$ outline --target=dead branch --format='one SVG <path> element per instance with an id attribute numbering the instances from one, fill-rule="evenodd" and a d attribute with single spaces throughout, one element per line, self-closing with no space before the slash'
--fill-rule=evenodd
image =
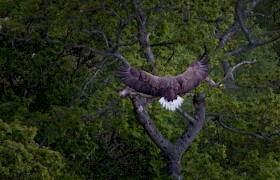
<path id="1" fill-rule="evenodd" d="M 226 56 L 232 56 L 246 52 L 247 52 L 259 46 L 262 46 L 280 39 L 280 33 L 279 35 L 280 30 L 278 29 L 272 31 L 268 31 L 258 37 L 257 39 L 253 37 L 251 29 L 252 29 L 252 27 L 250 28 L 246 26 L 246 21 L 247 21 L 249 17 L 254 16 L 257 14 L 252 11 L 254 10 L 256 6 L 260 4 L 261 0 L 251 0 L 243 1 L 239 0 L 236 4 L 235 11 L 235 20 L 232 24 L 221 36 L 217 36 L 218 39 L 219 37 L 219 43 L 216 49 L 216 50 L 221 49 L 225 46 L 226 42 L 237 32 L 239 31 L 243 32 L 248 42 L 247 44 L 232 49 L 225 53 Z M 267 37 L 269 36 L 273 36 L 271 38 Z"/>
<path id="2" fill-rule="evenodd" d="M 163 136 L 154 124 L 150 118 L 150 117 L 147 111 L 148 102 L 147 102 L 146 98 L 144 98 L 140 96 L 135 96 L 137 97 L 131 98 L 131 99 L 133 103 L 135 111 L 135 115 L 149 136 L 156 145 L 164 152 L 173 146 L 168 139 Z"/>
<path id="3" fill-rule="evenodd" d="M 222 113 L 220 113 L 215 120 L 217 120 L 218 123 L 224 128 L 230 131 L 238 134 L 247 135 L 255 137 L 259 139 L 270 141 L 272 141 L 271 137 L 260 135 L 262 134 L 258 134 L 251 132 L 245 131 L 236 129 L 225 124 L 222 119 L 223 119 L 222 115 L 220 114 Z"/>
<path id="4" fill-rule="evenodd" d="M 208 82 L 211 87 L 216 88 L 222 87 L 222 84 L 218 83 L 216 83 L 213 79 L 208 76 L 209 77 L 206 77 L 205 81 Z"/>
<path id="5" fill-rule="evenodd" d="M 255 58 L 253 61 L 243 61 L 239 63 L 234 66 L 229 68 L 229 69 L 226 73 L 226 74 L 223 79 L 219 82 L 217 83 L 208 76 L 205 80 L 209 83 L 211 87 L 217 88 L 218 87 L 222 87 L 222 84 L 230 77 L 234 78 L 232 77 L 234 77 L 233 74 L 234 71 L 241 66 L 245 64 L 252 64 L 257 62 Z"/>
<path id="6" fill-rule="evenodd" d="M 138 92 L 137 92 L 133 89 L 129 87 L 125 87 L 119 94 L 119 96 L 123 98 L 128 96 L 131 97 L 140 96 L 151 99 L 151 98 L 155 98 L 155 97 L 150 95 Z"/>
<path id="7" fill-rule="evenodd" d="M 241 66 L 245 64 L 252 64 L 257 62 L 255 58 L 253 61 L 243 61 L 234 66 L 229 68 L 229 69 L 224 77 L 220 82 L 216 83 L 210 76 L 206 77 L 205 81 L 209 83 L 210 86 L 214 88 L 218 88 L 222 87 L 224 82 L 226 82 L 226 80 L 230 77 L 234 78 L 232 77 L 234 77 L 233 74 L 234 71 Z"/>
<path id="8" fill-rule="evenodd" d="M 138 30 L 139 42 L 141 46 L 144 50 L 145 55 L 148 61 L 148 62 L 152 63 L 156 62 L 155 61 L 154 55 L 152 51 L 151 46 L 149 43 L 149 37 L 151 33 L 152 32 L 146 32 L 146 23 L 147 17 L 146 15 L 139 4 L 135 1 L 133 1 L 133 4 L 136 11 L 136 19 L 138 26 Z"/>
<path id="9" fill-rule="evenodd" d="M 178 111 L 181 115 L 192 123 L 195 123 L 196 121 L 196 119 L 180 108 L 175 109 L 177 110 L 177 113 Z"/>
<path id="10" fill-rule="evenodd" d="M 92 30 L 88 31 L 82 31 L 89 34 L 93 34 L 101 38 L 104 42 L 106 46 L 106 51 L 109 51 L 109 47 L 110 48 L 108 40 L 104 32 L 97 30 Z"/>
<path id="11" fill-rule="evenodd" d="M 237 21 L 239 24 L 246 37 L 250 44 L 252 44 L 254 40 L 252 39 L 251 32 L 247 27 L 245 24 L 246 17 L 244 7 L 242 3 L 240 2 L 242 1 L 238 1 L 236 5 L 236 9 L 235 7 L 236 13 L 235 12 Z M 253 8 L 253 4 L 251 8 L 251 12 Z M 247 12 L 246 14 L 248 14 Z"/>
<path id="12" fill-rule="evenodd" d="M 257 62 L 255 58 L 253 61 L 243 61 L 239 63 L 233 67 L 232 68 L 231 73 L 232 73 L 239 67 L 245 64 L 252 64 Z"/>

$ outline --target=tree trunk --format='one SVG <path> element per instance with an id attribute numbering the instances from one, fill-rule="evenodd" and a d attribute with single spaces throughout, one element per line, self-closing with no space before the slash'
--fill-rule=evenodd
<path id="1" fill-rule="evenodd" d="M 195 112 L 193 117 L 193 121 L 189 123 L 185 130 L 175 143 L 173 144 L 165 137 L 164 137 L 156 127 L 148 114 L 147 109 L 149 102 L 147 98 L 142 97 L 138 96 L 131 98 L 133 103 L 135 112 L 135 116 L 141 124 L 151 139 L 157 146 L 162 152 L 165 158 L 168 172 L 174 179 L 179 180 L 183 179 L 182 174 L 182 162 L 181 164 L 183 154 L 187 151 L 190 146 L 192 142 L 199 133 L 203 127 L 206 122 L 205 115 L 206 111 L 204 99 L 205 99 L 204 94 L 201 93 L 194 96 L 193 103 L 195 108 Z"/>
<path id="2" fill-rule="evenodd" d="M 182 154 L 180 152 L 176 151 L 172 150 L 174 151 L 164 152 L 164 154 L 168 170 L 169 175 L 173 177 L 175 180 L 179 180 L 183 179 L 182 174 Z"/>
<path id="3" fill-rule="evenodd" d="M 228 75 L 227 79 L 225 81 L 225 87 L 228 89 L 235 89 L 239 87 L 235 85 L 234 82 L 234 77 L 232 73 L 233 72 L 229 72 L 233 69 L 232 68 L 229 62 L 229 61 L 222 61 L 222 63 L 221 61 L 224 72 L 224 76 L 227 76 Z"/>

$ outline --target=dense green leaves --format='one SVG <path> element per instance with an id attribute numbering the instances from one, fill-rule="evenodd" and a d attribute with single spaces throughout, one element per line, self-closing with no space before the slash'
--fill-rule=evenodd
<path id="1" fill-rule="evenodd" d="M 220 88 L 212 88 L 206 82 L 190 93 L 206 92 L 207 116 L 209 121 L 183 157 L 183 174 L 186 179 L 275 179 L 280 178 L 279 133 L 280 121 L 279 54 L 279 41 L 249 50 L 245 53 L 230 57 L 225 54 L 231 50 L 247 43 L 246 35 L 239 29 L 223 46 L 219 47 L 222 36 L 235 20 L 235 1 L 174 1 L 162 2 L 154 0 L 141 2 L 135 1 L 142 7 L 143 13 L 140 19 L 145 25 L 143 32 L 150 33 L 148 41 L 155 57 L 155 64 L 147 63 L 144 45 L 140 43 L 139 23 L 136 19 L 137 11 L 131 1 L 68 1 L 0 0 L 0 119 L 0 179 L 7 179 L 131 179 L 164 179 L 168 177 L 164 158 L 161 152 L 147 135 L 139 122 L 135 119 L 133 106 L 129 98 L 121 99 L 117 93 L 124 87 L 116 77 L 116 69 L 120 62 L 106 53 L 120 51 L 133 66 L 144 69 L 158 75 L 176 75 L 182 73 L 206 47 L 210 52 L 211 66 L 210 77 L 217 82 L 222 80 L 225 72 L 221 63 L 228 60 L 232 67 L 239 63 L 256 59 L 256 63 L 242 65 L 233 72 L 235 88 L 230 90 L 224 86 Z M 280 34 L 273 34 L 274 30 L 279 31 L 279 12 L 269 3 L 280 3 L 275 1 L 264 1 L 256 10 L 256 17 L 250 17 L 246 24 L 252 31 L 252 37 L 267 40 Z M 178 113 L 166 111 L 155 100 L 148 107 L 150 116 L 162 134 L 173 142 L 180 136 L 189 122 Z M 182 108 L 191 115 L 194 110 L 191 96 L 185 95 Z M 264 21 L 261 17 L 272 8 L 276 11 Z M 257 135 L 271 140 L 257 139 Z M 261 36 L 267 32 L 272 36 Z M 248 132 L 242 135 L 237 131 Z M 217 118 L 218 114 L 221 118 L 220 123 Z"/>
<path id="2" fill-rule="evenodd" d="M 29 179 L 52 179 L 61 175 L 64 167 L 63 158 L 58 152 L 53 151 L 46 147 L 42 147 L 35 143 L 34 138 L 36 135 L 36 128 L 29 127 L 22 125 L 19 121 L 15 121 L 9 124 L 5 123 L 0 119 L 0 155 L 0 175 L 1 179 L 14 179 L 18 178 Z"/>

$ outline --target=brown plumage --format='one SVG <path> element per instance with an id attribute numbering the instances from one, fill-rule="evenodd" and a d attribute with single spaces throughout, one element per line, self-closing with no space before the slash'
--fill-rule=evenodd
<path id="1" fill-rule="evenodd" d="M 123 64 L 119 69 L 118 74 L 122 82 L 126 85 L 138 92 L 139 92 L 157 97 L 162 97 L 159 102 L 166 108 L 173 111 L 177 108 L 182 104 L 183 100 L 179 95 L 184 94 L 195 88 L 199 83 L 205 79 L 208 73 L 209 65 L 208 56 L 204 55 L 200 57 L 194 62 L 189 66 L 185 72 L 179 75 L 175 76 L 167 76 L 159 77 L 151 74 L 142 70 L 131 67 L 130 64 Z"/>

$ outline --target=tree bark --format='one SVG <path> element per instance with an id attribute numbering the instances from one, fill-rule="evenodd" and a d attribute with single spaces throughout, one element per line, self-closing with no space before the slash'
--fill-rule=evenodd
<path id="1" fill-rule="evenodd" d="M 199 133 L 206 122 L 205 114 L 206 114 L 205 100 L 204 94 L 200 93 L 200 94 L 195 95 L 193 99 L 193 103 L 195 108 L 195 112 L 193 117 L 191 118 L 195 121 L 190 121 L 189 125 L 185 129 L 185 130 L 175 143 L 173 144 L 165 137 L 164 137 L 156 127 L 150 118 L 149 113 L 148 115 L 147 108 L 149 103 L 148 99 L 144 97 L 138 96 L 131 98 L 133 103 L 135 112 L 135 116 L 147 133 L 151 139 L 157 146 L 162 152 L 165 158 L 166 163 L 168 172 L 174 179 L 179 180 L 183 179 L 182 174 L 182 158 L 183 154 L 187 151 L 190 146 L 192 142 Z"/>
<path id="2" fill-rule="evenodd" d="M 231 71 L 232 71 L 232 67 L 229 62 L 230 61 L 222 61 L 222 63 L 221 61 L 224 72 L 224 77 L 227 76 L 228 76 L 225 81 L 225 87 L 228 89 L 234 89 L 239 87 L 235 85 L 234 82 L 234 77 Z"/>
<path id="3" fill-rule="evenodd" d="M 168 172 L 171 177 L 173 177 L 173 179 L 179 180 L 183 179 L 182 174 L 182 156 L 183 154 L 175 147 L 177 146 L 174 146 L 167 151 L 168 152 L 163 152 L 165 159 L 167 167 Z"/>

